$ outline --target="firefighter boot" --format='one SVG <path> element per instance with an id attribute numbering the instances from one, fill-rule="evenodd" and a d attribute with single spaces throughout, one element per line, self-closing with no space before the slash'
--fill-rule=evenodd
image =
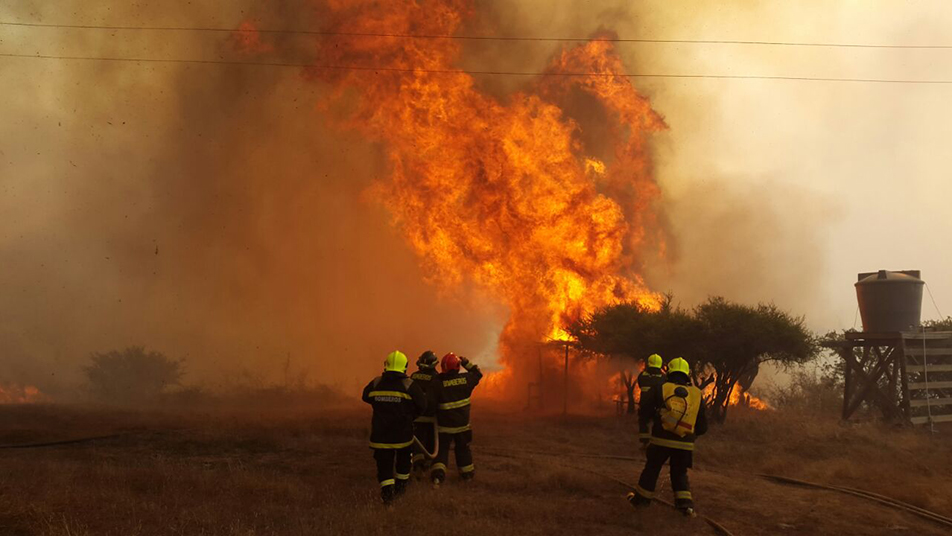
<path id="1" fill-rule="evenodd" d="M 634 492 L 628 492 L 627 499 L 630 504 L 637 509 L 647 508 L 650 504 L 651 500 L 638 494 Z"/>
<path id="2" fill-rule="evenodd" d="M 694 507 L 693 498 L 691 492 L 686 490 L 682 490 L 680 491 L 675 491 L 675 507 L 684 515 L 688 517 L 696 517 L 696 513 Z"/>
<path id="3" fill-rule="evenodd" d="M 383 504 L 388 506 L 392 504 L 395 494 L 395 484 L 389 484 L 381 487 L 381 497 Z"/>
<path id="4" fill-rule="evenodd" d="M 438 463 L 431 465 L 430 475 L 432 483 L 434 488 L 439 488 L 441 484 L 445 481 L 446 471 L 446 467 L 444 463 Z"/>
<path id="5" fill-rule="evenodd" d="M 405 493 L 409 483 L 409 479 L 398 479 L 395 484 L 394 491 L 394 496 L 397 497 Z"/>

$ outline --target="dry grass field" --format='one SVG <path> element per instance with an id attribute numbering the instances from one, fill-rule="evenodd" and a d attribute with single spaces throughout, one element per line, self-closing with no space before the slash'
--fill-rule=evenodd
<path id="1" fill-rule="evenodd" d="M 0 450 L 0 533 L 4 536 L 51 535 L 220 535 L 249 536 L 338 534 L 371 535 L 511 535 L 714 534 L 700 519 L 685 519 L 660 504 L 636 513 L 623 498 L 627 490 L 606 476 L 634 483 L 641 466 L 635 461 L 589 457 L 593 454 L 638 457 L 632 422 L 612 416 L 528 417 L 480 405 L 474 409 L 477 480 L 463 485 L 454 475 L 439 491 L 417 481 L 392 510 L 378 504 L 373 462 L 366 444 L 369 411 L 360 407 L 313 410 L 268 410 L 164 412 L 124 412 L 52 406 L 0 407 L 0 445 L 22 444 L 120 433 L 115 437 L 82 443 L 34 448 Z M 947 432 L 935 435 L 872 424 L 844 426 L 834 420 L 776 411 L 758 412 L 739 409 L 700 442 L 692 479 L 699 510 L 738 535 L 879 534 L 921 535 L 948 534 L 947 529 L 907 513 L 834 492 L 785 486 L 753 476 L 765 472 L 824 483 L 847 485 L 879 492 L 946 515 L 952 514 L 952 445 Z M 664 499 L 670 494 L 664 475 L 660 484 Z"/>

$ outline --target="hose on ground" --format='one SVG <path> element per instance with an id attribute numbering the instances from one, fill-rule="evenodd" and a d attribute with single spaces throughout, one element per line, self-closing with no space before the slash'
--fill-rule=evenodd
<path id="1" fill-rule="evenodd" d="M 83 443 L 96 441 L 115 438 L 123 436 L 128 434 L 112 434 L 108 435 L 97 436 L 47 442 L 20 444 L 0 445 L 0 449 L 21 449 L 36 448 L 56 446 Z"/>
<path id="2" fill-rule="evenodd" d="M 777 475 L 757 474 L 756 476 L 775 483 L 794 485 L 839 492 L 868 500 L 897 509 L 906 511 L 923 518 L 948 527 L 952 527 L 952 518 L 889 497 L 864 490 L 842 486 L 825 485 Z M 576 458 L 613 459 L 631 461 L 644 461 L 640 458 L 611 455 L 587 454 L 580 454 L 572 453 L 566 454 L 541 451 L 522 451 L 526 453 L 560 457 L 570 456 Z M 486 451 L 485 447 L 481 450 Z"/>
<path id="3" fill-rule="evenodd" d="M 952 527 L 952 518 L 885 496 L 859 489 L 842 486 L 825 485 L 791 478 L 777 475 L 758 474 L 759 477 L 772 481 L 784 484 L 834 491 L 859 497 L 909 512 L 918 516 L 948 527 Z"/>
<path id="4" fill-rule="evenodd" d="M 586 468 L 562 463 L 563 466 L 579 471 L 588 473 L 614 482 L 624 487 L 630 491 L 634 491 L 635 487 L 628 483 L 613 476 Z M 716 521 L 704 515 L 698 516 L 709 525 L 716 532 L 722 536 L 735 536 L 728 529 Z M 573 457 L 599 458 L 637 460 L 636 458 L 613 456 L 593 455 L 578 455 L 572 454 Z M 500 453 L 498 449 L 491 449 L 488 453 L 492 456 L 505 457 L 519 459 L 519 456 L 511 454 Z M 676 510 L 675 504 L 656 497 L 652 500 Z M 536 452 L 537 454 L 548 455 L 552 453 Z M 480 451 L 487 454 L 486 448 L 481 448 Z M 532 451 L 520 451 L 524 453 L 532 453 Z M 496 450 L 496 454 L 491 451 Z"/>

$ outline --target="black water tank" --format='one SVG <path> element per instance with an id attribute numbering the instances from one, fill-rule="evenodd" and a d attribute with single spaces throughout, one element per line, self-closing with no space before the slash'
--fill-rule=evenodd
<path id="1" fill-rule="evenodd" d="M 920 271 L 891 271 L 881 270 L 877 272 L 859 274 L 855 286 L 864 332 L 893 332 L 914 330 L 919 327 L 921 318 L 921 308 L 924 282 L 920 278 Z"/>

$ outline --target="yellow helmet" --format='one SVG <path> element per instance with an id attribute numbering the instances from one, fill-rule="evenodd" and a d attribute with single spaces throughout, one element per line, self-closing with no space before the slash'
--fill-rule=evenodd
<path id="1" fill-rule="evenodd" d="M 656 354 L 653 354 L 648 357 L 647 362 L 647 366 L 651 368 L 662 368 L 662 359 L 660 355 Z"/>
<path id="2" fill-rule="evenodd" d="M 396 350 L 388 354 L 384 362 L 384 370 L 387 371 L 406 372 L 408 361 L 406 355 L 398 350 Z"/>
<path id="3" fill-rule="evenodd" d="M 678 357 L 670 361 L 667 366 L 667 371 L 669 374 L 675 372 L 680 372 L 686 375 L 690 376 L 690 368 L 688 363 L 684 358 Z"/>

